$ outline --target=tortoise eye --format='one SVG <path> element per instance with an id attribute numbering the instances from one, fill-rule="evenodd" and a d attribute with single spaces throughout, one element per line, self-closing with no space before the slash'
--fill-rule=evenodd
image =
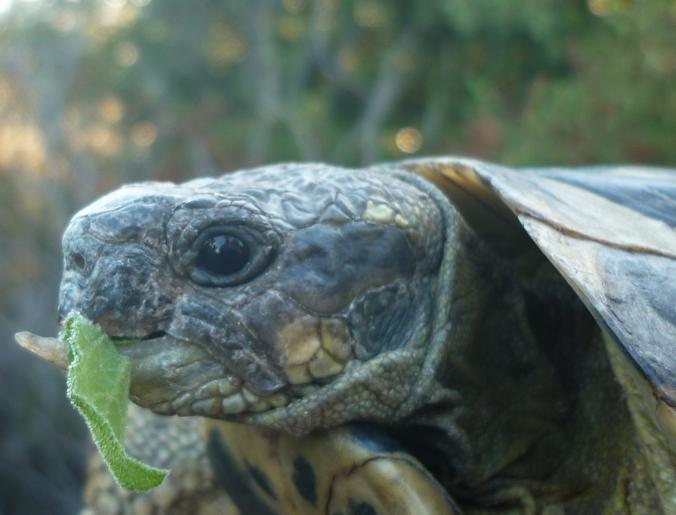
<path id="1" fill-rule="evenodd" d="M 225 276 L 234 274 L 244 269 L 248 263 L 250 258 L 250 249 L 242 240 L 234 236 L 225 234 L 210 236 L 202 241 L 195 261 L 195 266 L 212 275 L 217 276 Z"/>
<path id="2" fill-rule="evenodd" d="M 260 235 L 251 228 L 238 227 L 212 227 L 206 230 L 195 241 L 192 252 L 189 253 L 189 274 L 194 282 L 207 286 L 230 286 L 243 283 L 251 279 L 260 273 L 270 261 L 273 253 L 273 247 L 264 243 Z"/>

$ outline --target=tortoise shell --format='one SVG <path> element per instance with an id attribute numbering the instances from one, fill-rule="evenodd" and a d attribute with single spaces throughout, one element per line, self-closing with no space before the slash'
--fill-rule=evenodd
<path id="1" fill-rule="evenodd" d="M 632 166 L 511 170 L 482 162 L 464 159 L 436 159 L 406 162 L 405 166 L 430 180 L 445 192 L 470 224 L 505 250 L 526 244 L 518 229 L 522 228 L 567 281 L 602 327 L 650 386 L 654 399 L 646 398 L 646 402 L 654 404 L 657 419 L 672 435 L 676 435 L 676 174 L 673 170 Z"/>

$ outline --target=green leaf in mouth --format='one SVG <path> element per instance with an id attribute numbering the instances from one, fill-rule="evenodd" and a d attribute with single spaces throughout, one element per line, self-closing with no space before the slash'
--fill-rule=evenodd
<path id="1" fill-rule="evenodd" d="M 124 432 L 131 376 L 129 359 L 119 354 L 112 340 L 96 325 L 78 313 L 71 313 L 63 323 L 60 339 L 69 345 L 69 363 L 67 381 L 67 395 L 70 401 L 85 420 L 97 447 L 114 478 L 122 487 L 136 491 L 147 491 L 161 484 L 170 471 L 149 466 L 128 455 L 123 447 Z"/>

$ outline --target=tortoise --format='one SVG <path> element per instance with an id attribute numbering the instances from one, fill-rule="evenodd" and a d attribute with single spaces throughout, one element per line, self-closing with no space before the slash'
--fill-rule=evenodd
<path id="1" fill-rule="evenodd" d="M 166 484 L 148 495 L 118 490 L 94 457 L 85 496 L 94 513 L 201 513 L 366 515 L 383 514 L 503 514 L 676 513 L 676 177 L 673 170 L 634 166 L 516 169 L 464 158 L 428 158 L 354 169 L 318 164 L 287 163 L 176 184 L 151 182 L 125 185 L 74 215 L 63 236 L 64 269 L 59 302 L 62 316 L 75 309 L 99 324 L 112 338 L 143 338 L 140 343 L 119 348 L 132 362 L 131 399 L 142 408 L 131 409 L 128 447 L 140 457 L 174 469 Z M 34 337 L 34 350 L 63 367 L 65 350 L 56 341 Z"/>

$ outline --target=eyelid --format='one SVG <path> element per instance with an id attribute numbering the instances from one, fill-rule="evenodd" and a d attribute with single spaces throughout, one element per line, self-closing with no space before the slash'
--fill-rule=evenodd
<path id="1" fill-rule="evenodd" d="M 177 275 L 186 277 L 199 284 L 207 286 L 233 286 L 252 279 L 264 271 L 274 257 L 283 240 L 283 228 L 268 219 L 265 213 L 241 206 L 227 206 L 205 207 L 201 207 L 180 208 L 176 210 L 167 225 L 166 234 L 167 253 L 172 267 Z M 230 234 L 243 240 L 249 245 L 254 259 L 250 266 L 241 274 L 234 274 L 230 280 L 215 280 L 197 275 L 196 280 L 193 271 L 193 264 L 197 254 L 199 240 L 209 233 L 213 234 L 218 231 Z"/>

